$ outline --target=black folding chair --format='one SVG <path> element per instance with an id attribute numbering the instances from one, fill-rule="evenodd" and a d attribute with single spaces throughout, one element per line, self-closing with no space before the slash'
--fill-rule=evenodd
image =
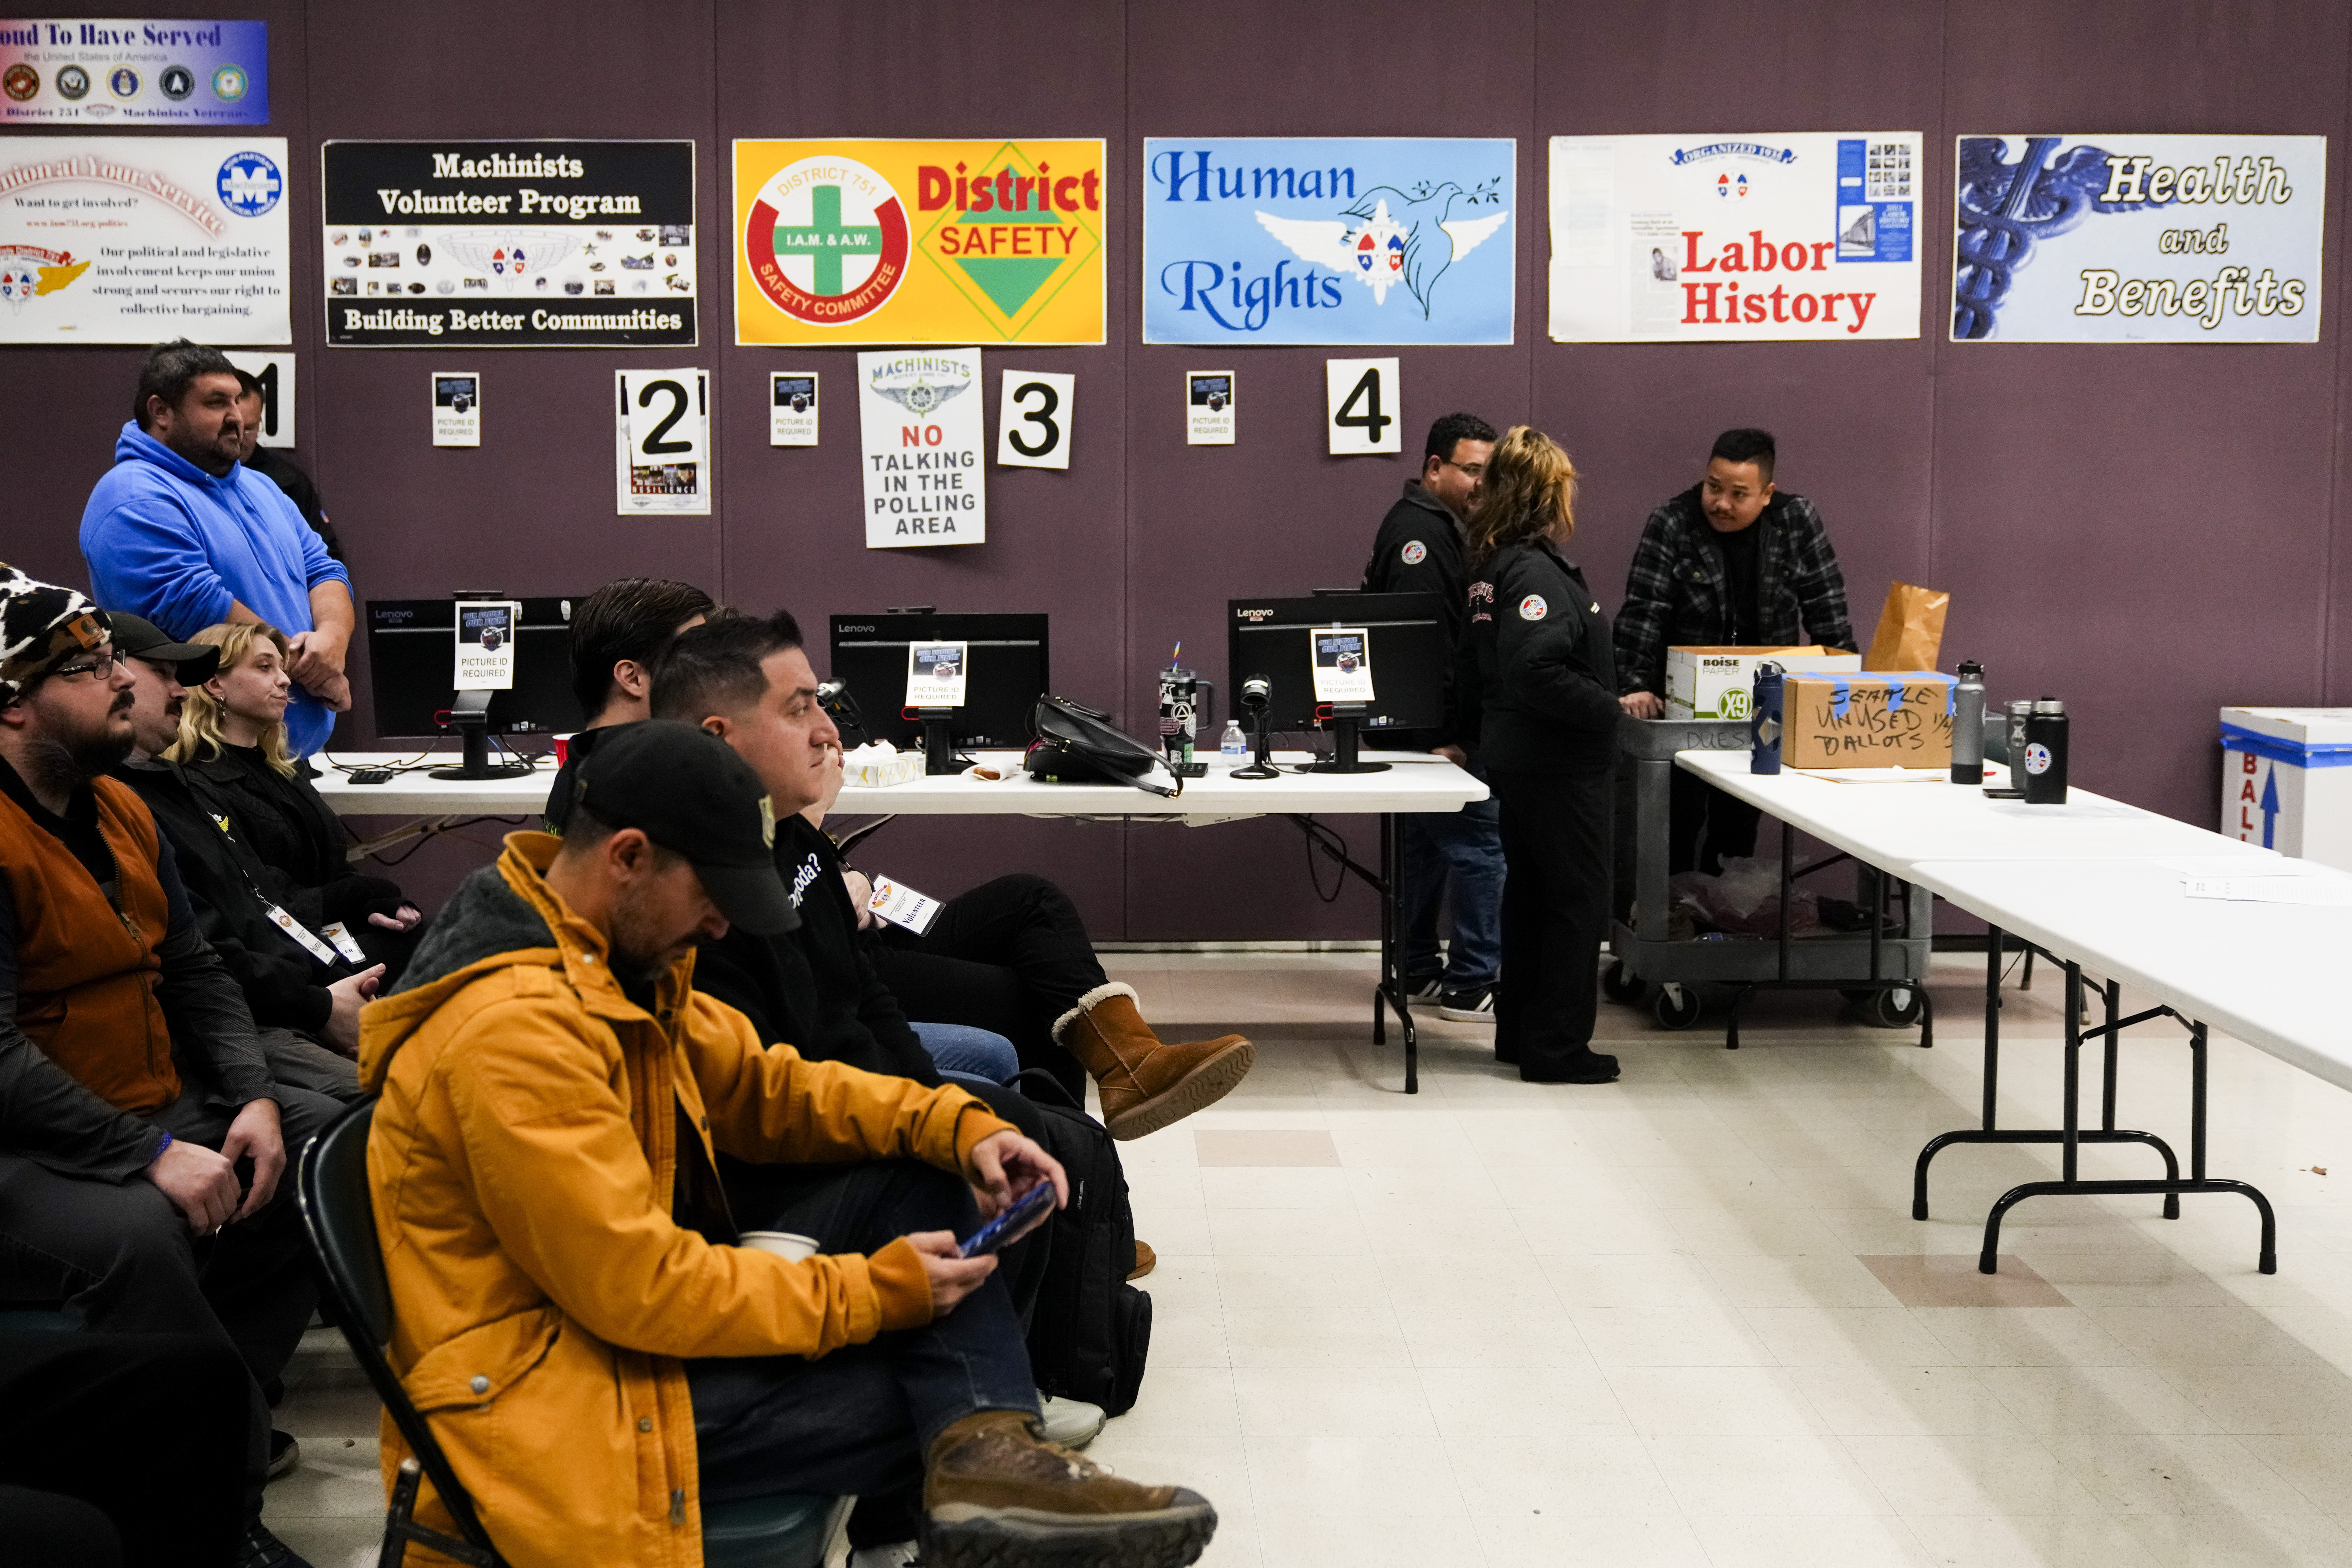
<path id="1" fill-rule="evenodd" d="M 506 1568 L 467 1492 L 458 1483 L 425 1420 L 412 1405 L 385 1358 L 394 1315 L 377 1237 L 366 1171 L 366 1148 L 375 1100 L 372 1098 L 352 1106 L 310 1142 L 299 1158 L 297 1197 L 310 1245 L 344 1337 L 411 1450 L 396 1476 L 378 1568 L 400 1568 L 411 1541 L 476 1568 Z M 790 1492 L 742 1501 L 705 1505 L 702 1514 L 705 1568 L 820 1568 L 854 1499 Z M 422 1478 L 429 1478 L 463 1534 L 461 1541 L 415 1521 L 414 1510 Z"/>

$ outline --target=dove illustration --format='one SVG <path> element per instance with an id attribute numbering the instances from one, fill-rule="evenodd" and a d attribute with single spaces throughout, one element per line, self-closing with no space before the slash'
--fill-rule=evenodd
<path id="1" fill-rule="evenodd" d="M 1448 181 L 1417 199 L 1390 186 L 1376 187 L 1342 213 L 1349 221 L 1283 218 L 1259 210 L 1255 214 L 1261 226 L 1301 258 L 1354 277 L 1373 291 L 1376 304 L 1384 304 L 1388 289 L 1401 281 L 1429 316 L 1435 284 L 1449 267 L 1492 236 L 1508 220 L 1507 211 L 1451 220 L 1450 210 L 1464 194 L 1457 184 Z"/>

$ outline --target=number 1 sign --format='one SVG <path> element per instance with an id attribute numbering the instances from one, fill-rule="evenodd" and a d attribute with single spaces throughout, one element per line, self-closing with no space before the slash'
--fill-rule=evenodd
<path id="1" fill-rule="evenodd" d="M 1393 357 L 1375 359 L 1335 359 L 1327 361 L 1328 450 L 1333 455 L 1392 454 L 1402 452 L 1399 360 Z"/>
<path id="2" fill-rule="evenodd" d="M 709 432 L 709 372 L 690 370 L 617 372 L 616 491 L 619 516 L 656 513 L 706 515 L 711 511 L 712 479 Z"/>

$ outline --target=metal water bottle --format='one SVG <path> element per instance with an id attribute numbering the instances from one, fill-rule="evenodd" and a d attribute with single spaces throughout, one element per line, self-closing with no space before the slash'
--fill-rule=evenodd
<path id="1" fill-rule="evenodd" d="M 2067 799 L 2067 758 L 2069 721 L 2062 701 L 2046 696 L 2034 703 L 2026 729 L 2024 799 L 2030 804 L 2064 804 Z"/>
<path id="2" fill-rule="evenodd" d="M 2034 708 L 2032 700 L 2018 700 L 2006 704 L 2006 744 L 2011 773 L 2011 787 L 2020 796 L 2024 794 L 2026 776 L 2025 764 L 2026 730 Z"/>
<path id="3" fill-rule="evenodd" d="M 1782 667 L 1769 660 L 1759 664 L 1754 677 L 1751 715 L 1751 773 L 1778 774 L 1781 770 L 1785 679 Z"/>
<path id="4" fill-rule="evenodd" d="M 1195 718 L 1197 710 L 1197 676 L 1181 664 L 1181 642 L 1175 645 L 1171 666 L 1160 673 L 1159 733 L 1165 755 L 1171 762 L 1189 765 L 1193 760 Z"/>
<path id="5" fill-rule="evenodd" d="M 1971 660 L 1959 663 L 1954 701 L 1950 779 L 1956 784 L 1981 785 L 1983 771 L 1985 692 L 1982 666 Z"/>

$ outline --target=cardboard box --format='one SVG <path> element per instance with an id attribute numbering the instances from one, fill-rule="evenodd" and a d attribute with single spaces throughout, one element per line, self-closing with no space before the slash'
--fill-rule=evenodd
<path id="1" fill-rule="evenodd" d="M 2221 830 L 2223 835 L 2341 868 L 2352 869 L 2352 709 L 2225 707 L 2221 710 L 2221 741 L 2224 752 Z"/>
<path id="2" fill-rule="evenodd" d="M 1779 663 L 1790 673 L 1859 671 L 1863 665 L 1859 654 L 1833 652 L 1817 644 L 1799 647 L 1672 647 L 1668 649 L 1665 704 L 1668 718 L 1745 720 L 1750 717 L 1753 680 L 1757 666 L 1768 660 Z"/>
<path id="3" fill-rule="evenodd" d="M 1782 763 L 1793 768 L 1948 767 L 1950 763 L 1956 678 L 1929 670 L 1790 677 L 1783 696 Z"/>

